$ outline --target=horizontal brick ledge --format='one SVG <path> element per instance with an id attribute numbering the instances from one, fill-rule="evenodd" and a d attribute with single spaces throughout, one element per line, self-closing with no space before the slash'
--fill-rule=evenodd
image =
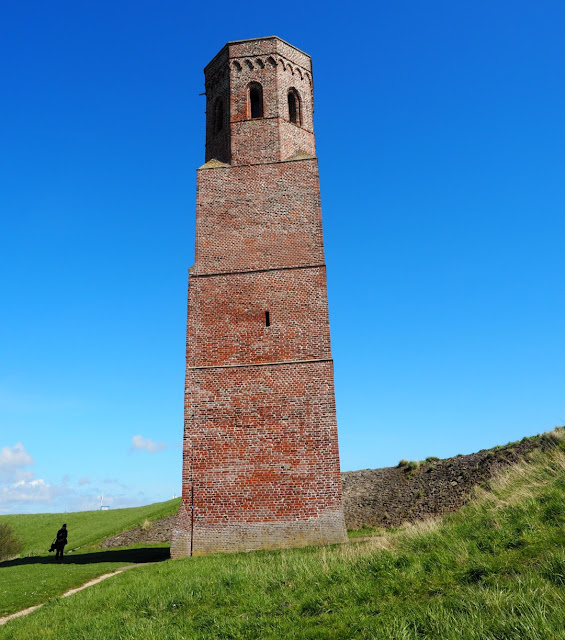
<path id="1" fill-rule="evenodd" d="M 240 270 L 232 271 L 210 272 L 204 273 L 192 272 L 189 270 L 190 277 L 208 277 L 222 275 L 230 275 L 252 273 L 257 273 L 290 270 L 302 269 L 321 268 L 325 268 L 326 264 L 322 263 L 320 264 L 314 264 L 290 266 L 256 269 Z"/>
<path id="2" fill-rule="evenodd" d="M 196 168 L 196 171 L 201 171 L 225 169 L 237 169 L 245 167 L 249 167 L 271 165 L 279 165 L 290 162 L 309 162 L 313 160 L 317 161 L 318 160 L 317 156 L 307 156 L 309 157 L 289 158 L 282 160 L 277 160 L 258 162 L 235 164 L 223 163 L 219 166 L 206 166 L 206 163 Z M 314 133 L 303 127 L 300 128 L 310 133 Z"/>
<path id="3" fill-rule="evenodd" d="M 195 366 L 191 367 L 187 367 L 187 370 L 193 370 L 212 369 L 219 368 L 223 369 L 228 368 L 254 367 L 263 366 L 270 366 L 294 364 L 314 363 L 321 362 L 331 362 L 333 358 L 324 358 L 322 359 L 294 360 L 288 361 L 280 361 L 260 363 L 247 363 L 241 364 L 219 365 Z"/>

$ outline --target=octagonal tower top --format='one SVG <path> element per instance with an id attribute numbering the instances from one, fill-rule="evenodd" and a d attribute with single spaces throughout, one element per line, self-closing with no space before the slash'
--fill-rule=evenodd
<path id="1" fill-rule="evenodd" d="M 276 36 L 228 42 L 205 68 L 206 106 L 206 163 L 213 159 L 232 165 L 253 164 L 291 160 L 297 157 L 315 156 L 315 143 L 313 127 L 313 83 L 311 57 Z"/>

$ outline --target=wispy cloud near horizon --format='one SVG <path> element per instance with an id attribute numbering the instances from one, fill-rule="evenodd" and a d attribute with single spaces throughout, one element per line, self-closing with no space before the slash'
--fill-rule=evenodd
<path id="1" fill-rule="evenodd" d="M 51 485 L 41 478 L 29 481 L 23 479 L 10 486 L 0 487 L 0 504 L 17 503 L 29 503 L 36 504 L 45 503 L 52 504 L 57 497 L 68 493 L 68 488 L 61 486 Z"/>
<path id="2" fill-rule="evenodd" d="M 145 450 L 149 453 L 155 453 L 163 450 L 166 448 L 166 444 L 163 442 L 155 442 L 150 438 L 145 438 L 141 435 L 136 435 L 132 437 L 131 451 L 141 450 Z"/>

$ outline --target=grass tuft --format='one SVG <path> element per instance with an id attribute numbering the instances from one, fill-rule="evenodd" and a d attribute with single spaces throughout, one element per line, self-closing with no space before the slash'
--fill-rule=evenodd
<path id="1" fill-rule="evenodd" d="M 0 523 L 0 562 L 18 555 L 20 554 L 23 548 L 23 543 L 16 537 L 12 528 L 8 523 Z"/>

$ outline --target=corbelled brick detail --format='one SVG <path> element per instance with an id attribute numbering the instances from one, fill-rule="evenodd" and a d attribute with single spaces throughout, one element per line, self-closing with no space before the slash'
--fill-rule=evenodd
<path id="1" fill-rule="evenodd" d="M 275 37 L 229 43 L 206 68 L 207 122 L 206 164 L 198 170 L 195 263 L 189 273 L 183 473 L 183 499 L 173 532 L 172 557 L 215 552 L 342 542 L 346 540 L 342 503 L 317 161 L 315 157 L 311 63 L 307 55 Z M 263 93 L 259 117 L 251 108 L 251 86 Z M 289 92 L 296 96 L 298 116 L 291 122 Z"/>

